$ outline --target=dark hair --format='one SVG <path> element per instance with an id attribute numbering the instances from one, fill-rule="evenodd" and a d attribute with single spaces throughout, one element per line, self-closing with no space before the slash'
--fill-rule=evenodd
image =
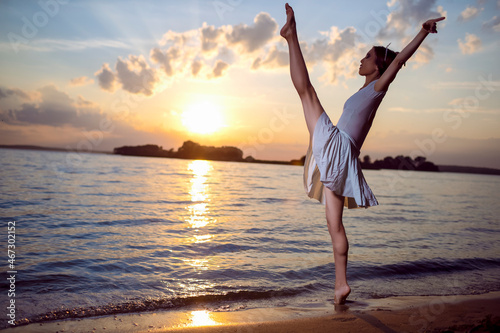
<path id="1" fill-rule="evenodd" d="M 376 57 L 375 63 L 377 66 L 379 70 L 380 75 L 382 75 L 392 62 L 395 58 L 399 52 L 396 52 L 392 50 L 382 46 L 374 46 L 375 53 Z M 386 49 L 387 51 L 387 57 L 386 54 Z"/>

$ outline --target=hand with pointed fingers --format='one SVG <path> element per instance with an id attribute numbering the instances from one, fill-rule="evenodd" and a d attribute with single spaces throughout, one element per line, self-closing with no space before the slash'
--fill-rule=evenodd
<path id="1" fill-rule="evenodd" d="M 424 23 L 423 22 L 422 28 L 429 33 L 437 33 L 437 22 L 441 21 L 445 19 L 445 17 L 439 17 L 441 18 L 431 19 L 429 20 Z"/>

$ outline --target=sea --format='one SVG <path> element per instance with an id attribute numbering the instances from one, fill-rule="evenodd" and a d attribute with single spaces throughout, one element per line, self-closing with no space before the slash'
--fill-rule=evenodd
<path id="1" fill-rule="evenodd" d="M 0 307 L 8 314 L 7 308 L 14 300 L 16 324 L 21 324 L 68 318 L 79 318 L 126 313 L 199 309 L 238 311 L 243 309 L 333 304 L 334 270 L 332 246 L 325 219 L 324 205 L 306 196 L 302 182 L 303 168 L 298 166 L 123 156 L 107 154 L 0 149 L 1 264 Z M 365 177 L 380 203 L 376 208 L 344 210 L 344 223 L 349 241 L 348 280 L 352 289 L 349 299 L 352 303 L 395 296 L 480 294 L 500 290 L 500 176 L 488 175 L 387 170 L 365 170 Z M 4 313 L 0 317 L 0 328 L 10 326 Z"/>

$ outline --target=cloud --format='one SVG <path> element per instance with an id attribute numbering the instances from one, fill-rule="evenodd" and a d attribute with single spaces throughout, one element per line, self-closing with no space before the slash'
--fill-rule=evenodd
<path id="1" fill-rule="evenodd" d="M 158 64 L 165 74 L 170 78 L 193 75 L 197 77 L 210 55 L 218 50 L 214 46 L 220 45 L 214 42 L 216 37 L 221 33 L 210 33 L 217 29 L 212 26 L 208 26 L 204 23 L 202 28 L 194 30 L 190 30 L 182 33 L 170 31 L 165 33 L 160 43 L 163 47 L 155 47 L 150 52 L 150 58 L 154 64 Z M 203 38 L 207 44 L 203 51 Z"/>
<path id="2" fill-rule="evenodd" d="M 194 60 L 191 65 L 191 74 L 196 77 L 201 70 L 203 66 L 203 64 L 202 62 L 198 60 Z"/>
<path id="3" fill-rule="evenodd" d="M 224 72 L 229 66 L 228 64 L 220 60 L 219 59 L 216 63 L 214 68 L 213 69 L 212 73 L 214 77 L 218 77 L 222 76 Z"/>
<path id="4" fill-rule="evenodd" d="M 164 34 L 160 44 L 150 50 L 148 59 L 141 56 L 129 55 L 126 60 L 119 58 L 113 71 L 107 63 L 95 74 L 101 89 L 113 92 L 117 87 L 134 94 L 152 95 L 158 88 L 172 83 L 175 79 L 195 77 L 209 79 L 217 79 L 227 74 L 232 67 L 246 68 L 252 70 L 272 70 L 288 68 L 289 56 L 286 44 L 278 34 L 278 23 L 267 13 L 261 12 L 255 16 L 252 24 L 225 25 L 217 27 L 204 23 L 200 28 L 181 32 L 169 31 Z M 341 28 L 333 27 L 329 31 L 323 32 L 321 37 L 309 43 L 302 42 L 301 46 L 308 64 L 311 68 L 318 65 L 323 67 L 324 74 L 321 79 L 335 85 L 341 77 L 350 78 L 357 75 L 360 60 L 367 51 L 366 46 L 360 42 L 362 36 L 352 27 Z M 427 62 L 429 57 L 433 55 L 432 49 L 418 57 L 420 62 Z"/>
<path id="5" fill-rule="evenodd" d="M 351 78 L 357 75 L 360 60 L 363 54 L 367 53 L 366 45 L 358 42 L 359 36 L 353 27 L 348 27 L 342 30 L 336 27 L 332 27 L 329 31 L 322 33 L 324 37 L 313 42 L 309 45 L 304 45 L 305 53 L 305 57 L 308 63 L 320 63 L 326 68 L 326 72 L 321 79 L 333 84 L 337 83 L 340 76 L 347 78 Z"/>
<path id="6" fill-rule="evenodd" d="M 111 151 L 116 147 L 126 145 L 136 145 L 152 143 L 165 144 L 169 142 L 181 145 L 180 133 L 165 132 L 161 125 L 147 128 L 139 128 L 140 119 L 131 114 L 116 109 L 117 113 L 107 114 L 102 111 L 100 106 L 82 96 L 74 98 L 50 84 L 35 91 L 24 91 L 14 88 L 8 88 L 0 87 L 0 96 L 7 96 L 0 98 L 0 137 L 3 144 L 35 144 L 44 146 L 59 147 L 84 151 Z M 13 100 L 12 96 L 18 96 L 19 100 Z"/>
<path id="7" fill-rule="evenodd" d="M 484 22 L 482 28 L 485 30 L 489 31 L 500 32 L 500 17 L 496 16 L 493 17 L 493 18 L 488 21 Z"/>
<path id="8" fill-rule="evenodd" d="M 305 42 L 301 42 L 301 47 L 308 66 L 311 69 L 316 66 L 322 66 L 326 73 L 320 79 L 329 83 L 336 84 L 341 77 L 350 78 L 357 76 L 360 58 L 368 51 L 366 45 L 360 43 L 361 37 L 353 27 L 348 27 L 342 30 L 337 27 L 332 26 L 329 31 L 321 32 L 322 37 L 315 40 L 309 43 Z M 289 61 L 289 53 L 287 49 L 283 49 L 281 43 L 275 43 L 252 62 L 251 69 L 271 69 L 288 67 Z"/>
<path id="9" fill-rule="evenodd" d="M 95 103 L 84 98 L 83 96 L 79 95 L 78 95 L 75 103 L 76 107 L 81 108 L 93 108 L 97 110 L 99 108 L 98 104 Z"/>
<path id="10" fill-rule="evenodd" d="M 150 57 L 154 63 L 159 64 L 164 71 L 168 76 L 172 76 L 174 73 L 172 62 L 180 58 L 180 51 L 178 47 L 173 47 L 164 52 L 158 48 L 152 49 L 150 53 Z"/>
<path id="11" fill-rule="evenodd" d="M 221 37 L 223 36 L 225 28 L 216 28 L 213 26 L 207 26 L 205 22 L 203 26 L 200 30 L 201 38 L 201 48 L 202 52 L 209 52 L 217 49 L 218 45 L 221 41 Z"/>
<path id="12" fill-rule="evenodd" d="M 119 57 L 115 66 L 115 72 L 113 72 L 107 63 L 103 64 L 102 68 L 95 73 L 100 87 L 104 90 L 111 92 L 114 92 L 118 86 L 119 87 L 128 92 L 135 94 L 142 94 L 147 96 L 151 96 L 160 83 L 161 79 L 157 69 L 151 68 L 143 56 L 139 56 L 129 55 L 128 59 L 123 59 Z"/>
<path id="13" fill-rule="evenodd" d="M 444 17 L 447 18 L 448 16 L 447 12 L 448 11 L 444 10 L 443 6 L 438 6 L 437 8 L 437 12 L 438 12 L 440 17 Z M 446 20 L 439 22 L 439 27 L 442 28 L 446 26 Z"/>
<path id="14" fill-rule="evenodd" d="M 467 8 L 463 11 L 461 13 L 458 18 L 458 21 L 461 22 L 466 22 L 471 20 L 478 16 L 479 14 L 483 9 L 479 9 L 473 6 L 467 6 Z"/>
<path id="15" fill-rule="evenodd" d="M 1 112 L 2 119 L 7 124 L 24 126 L 33 125 L 44 125 L 56 127 L 60 127 L 68 125 L 78 128 L 87 129 L 92 129 L 99 128 L 99 124 L 105 117 L 101 112 L 97 105 L 79 96 L 76 102 L 67 94 L 59 90 L 54 85 L 48 85 L 37 90 L 40 95 L 40 102 L 23 103 L 19 107 Z"/>
<path id="16" fill-rule="evenodd" d="M 94 80 L 89 78 L 85 76 L 81 76 L 83 77 L 78 77 L 70 80 L 70 85 L 75 86 L 83 86 L 88 85 L 94 83 Z"/>
<path id="17" fill-rule="evenodd" d="M 480 51 L 482 47 L 482 43 L 481 39 L 477 36 L 473 34 L 466 33 L 465 40 L 465 42 L 458 38 L 458 43 L 462 54 L 472 54 Z"/>
<path id="18" fill-rule="evenodd" d="M 250 26 L 242 24 L 233 27 L 226 35 L 227 40 L 231 46 L 238 45 L 242 46 L 244 52 L 253 52 L 264 46 L 269 41 L 274 37 L 278 29 L 278 25 L 274 19 L 267 13 L 262 12 L 257 15 L 254 20 L 254 25 Z"/>
<path id="19" fill-rule="evenodd" d="M 401 40 L 408 43 L 415 35 L 415 27 L 419 26 L 424 22 L 431 18 L 435 18 L 443 16 L 447 17 L 447 13 L 442 6 L 437 6 L 435 10 L 433 9 L 437 0 L 394 0 L 386 5 L 396 8 L 387 16 L 386 26 L 381 28 L 376 36 L 382 40 Z M 434 54 L 432 47 L 428 44 L 422 44 L 417 51 L 411 61 L 415 63 L 413 68 L 418 68 L 423 64 L 427 63 L 433 58 Z M 438 23 L 438 30 L 445 26 L 445 21 Z"/>
<path id="20" fill-rule="evenodd" d="M 442 7 L 436 11 L 432 10 L 437 0 L 395 0 L 388 4 L 391 7 L 398 7 L 388 15 L 386 26 L 381 29 L 378 34 L 378 37 L 383 39 L 394 38 L 403 39 L 407 34 L 407 30 L 411 30 L 413 26 L 419 25 L 431 18 L 441 17 Z"/>
<path id="21" fill-rule="evenodd" d="M 432 60 L 434 56 L 434 52 L 432 48 L 427 44 L 421 44 L 419 47 L 418 52 L 415 53 L 414 58 L 415 62 L 413 66 L 413 68 L 417 68 L 421 66 L 422 64 L 429 63 L 431 59 Z"/>
<path id="22" fill-rule="evenodd" d="M 97 78 L 100 87 L 104 90 L 111 92 L 115 91 L 116 83 L 116 79 L 114 74 L 107 63 L 103 63 L 101 70 L 98 71 L 94 74 Z"/>
<path id="23" fill-rule="evenodd" d="M 152 95 L 155 88 L 158 82 L 159 78 L 157 71 L 149 66 L 143 56 L 136 56 L 130 55 L 128 59 L 124 59 L 118 58 L 116 65 L 116 76 L 121 84 L 122 89 L 131 93 L 136 94 L 140 93 L 148 96 Z"/>
<path id="24" fill-rule="evenodd" d="M 13 89 L 4 88 L 0 87 L 0 100 L 4 98 L 6 98 L 10 96 L 14 96 L 18 97 L 22 99 L 30 100 L 31 98 L 29 94 L 25 92 L 20 89 L 15 88 Z"/>
<path id="25" fill-rule="evenodd" d="M 198 77 L 203 76 L 208 79 L 215 79 L 226 74 L 230 67 L 234 65 L 242 65 L 250 59 L 254 60 L 260 56 L 264 59 L 263 64 L 268 68 L 274 64 L 283 65 L 283 54 L 276 53 L 277 49 L 273 47 L 273 39 L 277 37 L 278 24 L 268 13 L 259 13 L 255 18 L 253 24 L 249 25 L 242 24 L 234 26 L 225 25 L 220 27 L 210 26 L 204 23 L 201 28 L 182 32 L 167 31 L 164 35 L 159 46 L 152 48 L 149 53 L 150 65 L 144 56 L 129 55 L 126 59 L 118 58 L 113 71 L 108 64 L 103 64 L 101 69 L 95 73 L 100 87 L 104 90 L 113 92 L 117 87 L 134 94 L 152 95 L 158 87 L 165 86 L 175 78 L 184 77 Z M 275 54 L 265 55 L 270 48 Z"/>
<path id="26" fill-rule="evenodd" d="M 169 31 L 164 34 L 158 46 L 151 49 L 147 58 L 141 55 L 133 55 L 118 58 L 113 70 L 109 64 L 103 64 L 101 69 L 95 73 L 101 89 L 112 92 L 117 88 L 135 94 L 150 96 L 178 79 L 193 78 L 217 79 L 225 75 L 234 67 L 256 70 L 272 70 L 288 68 L 289 58 L 286 42 L 278 34 L 278 23 L 267 13 L 261 12 L 255 16 L 252 24 L 224 25 L 218 27 L 205 23 L 199 28 L 181 32 Z M 352 27 L 341 28 L 333 26 L 330 30 L 321 33 L 321 37 L 311 42 L 300 42 L 309 67 L 321 66 L 324 73 L 321 79 L 335 85 L 341 77 L 350 78 L 357 75 L 360 60 L 367 51 L 367 46 L 361 42 L 362 34 Z M 398 7 L 387 17 L 387 26 L 380 31 L 380 36 L 396 35 L 403 36 L 413 25 L 431 17 L 439 16 L 439 12 L 444 12 L 438 7 L 438 12 L 431 10 L 436 0 L 395 0 L 389 5 Z M 417 64 L 426 63 L 433 57 L 434 53 L 430 46 L 425 45 L 415 57 Z"/>
<path id="27" fill-rule="evenodd" d="M 262 57 L 257 57 L 254 61 L 252 65 L 252 69 L 256 70 L 260 68 L 276 68 L 288 66 L 289 62 L 289 52 L 281 50 L 275 45 L 271 47 L 268 53 Z"/>

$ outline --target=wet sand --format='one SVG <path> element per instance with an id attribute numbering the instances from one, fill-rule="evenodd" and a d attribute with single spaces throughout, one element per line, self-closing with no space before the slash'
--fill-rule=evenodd
<path id="1" fill-rule="evenodd" d="M 188 311 L 158 311 L 153 313 L 131 314 L 31 324 L 2 330 L 2 332 L 113 332 L 175 332 L 180 333 L 203 332 L 213 333 L 246 332 L 252 333 L 265 332 L 386 332 L 468 332 L 474 328 L 474 332 L 487 332 L 500 331 L 500 291 L 486 294 L 462 296 L 424 296 L 396 297 L 374 300 L 348 302 L 345 306 L 333 307 L 315 307 L 310 305 L 302 307 L 265 308 L 235 311 L 223 311 L 209 312 L 201 308 Z"/>

